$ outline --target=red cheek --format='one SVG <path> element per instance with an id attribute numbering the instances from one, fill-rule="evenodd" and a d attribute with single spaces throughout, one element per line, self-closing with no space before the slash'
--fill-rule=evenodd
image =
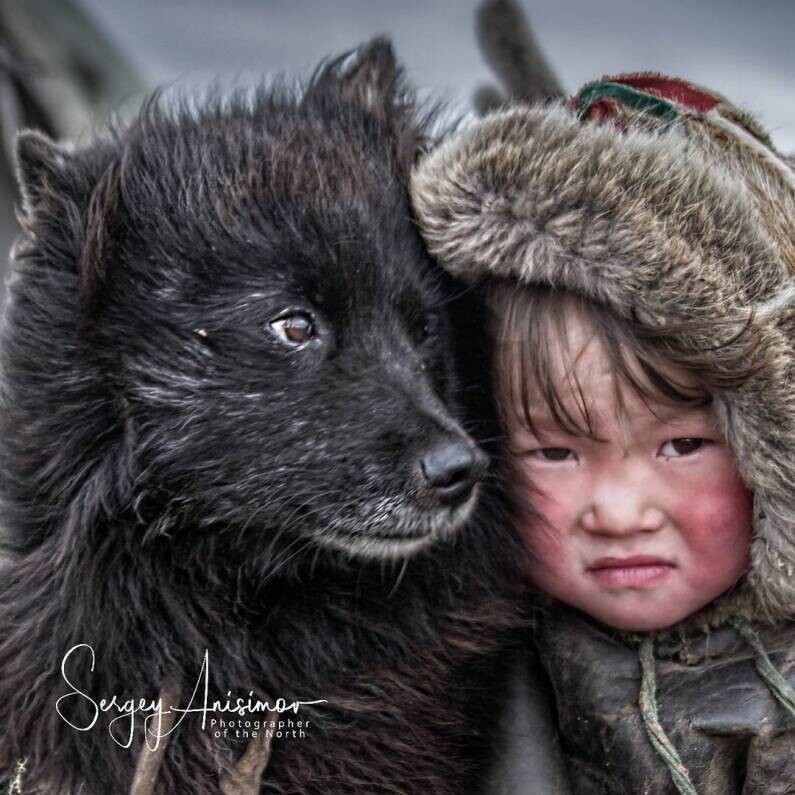
<path id="1" fill-rule="evenodd" d="M 753 503 L 753 495 L 738 478 L 733 478 L 729 483 L 723 482 L 714 484 L 694 483 L 682 489 L 677 514 L 678 524 L 686 546 L 690 552 L 694 569 L 706 578 L 724 577 L 731 581 L 746 569 L 750 550 Z"/>
<path id="2" fill-rule="evenodd" d="M 699 537 L 713 538 L 722 536 L 725 543 L 725 535 L 750 526 L 752 511 L 753 495 L 740 481 L 727 485 L 722 484 L 716 488 L 705 488 L 704 484 L 695 483 L 682 489 L 677 513 L 681 515 L 680 522 L 687 527 L 694 536 Z"/>
<path id="3" fill-rule="evenodd" d="M 559 555 L 562 545 L 561 528 L 566 527 L 566 519 L 565 512 L 558 502 L 541 494 L 536 494 L 533 499 L 533 510 L 525 510 L 519 523 L 522 536 L 536 557 L 548 560 L 552 560 Z"/>

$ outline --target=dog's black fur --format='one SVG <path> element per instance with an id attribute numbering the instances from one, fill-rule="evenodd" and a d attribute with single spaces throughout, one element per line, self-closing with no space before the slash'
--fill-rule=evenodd
<path id="1" fill-rule="evenodd" d="M 327 63 L 301 93 L 272 89 L 173 112 L 152 101 L 132 125 L 77 152 L 64 151 L 37 134 L 22 135 L 18 147 L 25 233 L 16 250 L 2 343 L 2 489 L 6 552 L 0 583 L 0 769 L 8 774 L 26 757 L 25 791 L 115 793 L 128 791 L 142 741 L 140 722 L 130 749 L 112 743 L 105 712 L 90 731 L 78 732 L 58 716 L 55 699 L 71 690 L 62 679 L 61 658 L 75 644 L 91 644 L 97 658 L 92 673 L 87 649 L 78 649 L 66 667 L 71 682 L 92 697 L 156 698 L 164 682 L 179 683 L 185 707 L 206 649 L 210 650 L 210 700 L 253 693 L 263 699 L 328 700 L 297 715 L 310 721 L 307 738 L 275 740 L 261 791 L 277 793 L 459 793 L 471 791 L 488 743 L 492 680 L 488 660 L 518 618 L 512 591 L 519 545 L 491 522 L 465 521 L 472 500 L 445 507 L 421 483 L 416 462 L 433 444 L 465 439 L 446 284 L 425 253 L 411 219 L 405 183 L 424 135 L 387 43 L 376 40 L 356 58 Z M 156 791 L 183 794 L 215 792 L 245 744 L 215 738 L 189 715 L 167 744 Z M 75 725 L 87 725 L 93 713 L 83 697 L 60 701 L 61 712 Z"/>

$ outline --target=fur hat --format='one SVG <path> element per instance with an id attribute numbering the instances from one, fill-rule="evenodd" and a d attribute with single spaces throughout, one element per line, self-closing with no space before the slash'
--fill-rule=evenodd
<path id="1" fill-rule="evenodd" d="M 681 337 L 684 348 L 703 351 L 727 343 L 741 329 L 752 336 L 758 368 L 742 386 L 713 395 L 717 424 L 733 446 L 742 477 L 755 496 L 751 566 L 742 584 L 711 608 L 709 623 L 720 623 L 730 612 L 765 620 L 795 617 L 795 212 L 795 171 L 755 121 L 719 96 L 684 81 L 650 74 L 609 77 L 587 86 L 568 104 L 512 108 L 482 119 L 424 157 L 413 176 L 413 201 L 429 249 L 449 271 L 471 282 L 490 275 L 574 291 L 652 327 L 687 321 L 709 321 Z"/>

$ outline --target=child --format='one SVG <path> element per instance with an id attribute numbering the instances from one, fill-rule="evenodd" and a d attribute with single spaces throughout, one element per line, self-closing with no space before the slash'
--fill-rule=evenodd
<path id="1" fill-rule="evenodd" d="M 534 637 L 539 657 L 552 684 L 569 779 L 574 793 L 697 793 L 795 793 L 795 172 L 753 120 L 715 95 L 683 81 L 646 74 L 617 77 L 589 85 L 566 107 L 520 107 L 487 117 L 423 159 L 412 181 L 415 205 L 429 247 L 451 272 L 471 281 L 489 276 L 498 396 L 508 444 L 507 457 L 516 521 L 534 555 L 529 570 L 544 596 Z"/>

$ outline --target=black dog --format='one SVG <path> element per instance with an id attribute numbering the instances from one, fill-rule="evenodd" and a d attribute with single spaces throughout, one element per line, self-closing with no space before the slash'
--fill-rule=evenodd
<path id="1" fill-rule="evenodd" d="M 424 251 L 412 221 L 405 185 L 424 133 L 387 43 L 375 41 L 358 58 L 327 63 L 300 95 L 277 88 L 168 112 L 152 101 L 134 124 L 80 151 L 66 151 L 32 132 L 18 140 L 25 234 L 16 249 L 2 344 L 2 497 L 7 559 L 0 580 L 0 768 L 9 779 L 19 771 L 26 791 L 111 793 L 134 792 L 422 793 L 469 793 L 488 745 L 491 680 L 487 661 L 515 623 L 516 542 L 486 522 L 468 521 L 487 462 L 463 429 L 449 313 L 449 288 Z M 284 734 L 272 741 L 237 728 L 241 713 L 166 714 L 152 752 L 143 746 L 143 716 L 120 701 L 163 698 L 163 707 L 201 708 L 206 677 L 209 701 L 261 700 L 241 720 L 283 719 Z M 320 702 L 277 714 L 279 700 Z"/>

